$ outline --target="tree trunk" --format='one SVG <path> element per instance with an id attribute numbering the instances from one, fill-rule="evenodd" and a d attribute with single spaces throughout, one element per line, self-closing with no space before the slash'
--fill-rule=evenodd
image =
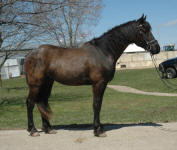
<path id="1" fill-rule="evenodd" d="M 2 88 L 2 83 L 1 72 L 0 75 L 0 88 Z"/>

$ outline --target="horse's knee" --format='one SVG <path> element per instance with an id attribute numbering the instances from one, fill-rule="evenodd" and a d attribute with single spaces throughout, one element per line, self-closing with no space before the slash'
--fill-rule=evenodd
<path id="1" fill-rule="evenodd" d="M 39 96 L 39 87 L 37 86 L 30 86 L 29 94 L 26 100 L 26 105 L 30 107 L 34 107 L 35 103 L 37 100 Z"/>
<path id="2" fill-rule="evenodd" d="M 33 108 L 35 104 L 34 101 L 29 98 L 26 99 L 26 104 L 27 108 Z"/>

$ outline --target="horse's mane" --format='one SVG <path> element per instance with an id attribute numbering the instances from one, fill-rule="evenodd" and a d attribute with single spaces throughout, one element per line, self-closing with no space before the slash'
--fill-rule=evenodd
<path id="1" fill-rule="evenodd" d="M 132 21 L 130 21 L 123 24 L 121 24 L 118 26 L 116 26 L 104 33 L 99 37 L 95 38 L 91 39 L 93 40 L 88 41 L 89 43 L 94 45 L 97 46 L 98 44 L 97 42 L 100 40 L 107 40 L 108 37 L 109 39 L 110 40 L 115 40 L 114 37 L 115 36 L 119 36 L 121 39 L 121 36 L 125 37 L 125 35 L 129 36 L 127 35 L 131 33 L 129 32 L 132 28 L 136 22 L 135 20 Z"/>
<path id="2" fill-rule="evenodd" d="M 114 40 L 114 36 L 117 36 L 121 38 L 122 35 L 125 39 L 125 36 L 129 37 L 129 35 L 133 33 L 131 32 L 134 31 L 138 28 L 136 28 L 137 24 L 136 20 L 132 20 L 134 21 L 130 21 L 119 25 L 114 27 L 101 35 L 100 37 L 94 38 L 92 40 L 88 41 L 90 43 L 94 45 L 95 45 L 99 44 L 96 42 L 100 40 L 100 39 L 104 39 L 103 40 L 108 38 L 108 36 L 111 41 L 111 39 Z M 146 23 L 145 21 L 144 26 L 147 30 L 151 30 L 151 27 L 149 23 L 147 21 Z M 134 28 L 135 30 L 131 30 Z"/>
<path id="3" fill-rule="evenodd" d="M 130 42 L 131 38 L 130 40 L 131 35 L 134 35 L 136 31 L 135 31 L 137 24 L 135 20 L 125 23 L 118 26 L 116 26 L 104 33 L 99 37 L 98 38 L 94 38 L 91 40 L 86 43 L 88 43 L 94 46 L 99 48 L 103 51 L 110 53 L 112 53 L 114 56 L 116 51 L 116 54 L 119 50 L 120 49 L 124 49 L 127 42 L 131 43 Z"/>

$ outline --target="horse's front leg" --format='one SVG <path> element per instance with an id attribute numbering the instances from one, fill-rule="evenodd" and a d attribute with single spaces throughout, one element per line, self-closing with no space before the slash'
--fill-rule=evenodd
<path id="1" fill-rule="evenodd" d="M 100 123 L 100 114 L 102 103 L 103 96 L 105 89 L 107 85 L 107 82 L 101 81 L 100 81 L 95 84 L 93 84 L 93 102 L 94 118 L 94 135 L 100 137 L 106 136 L 106 133 L 105 135 L 104 130 Z"/>

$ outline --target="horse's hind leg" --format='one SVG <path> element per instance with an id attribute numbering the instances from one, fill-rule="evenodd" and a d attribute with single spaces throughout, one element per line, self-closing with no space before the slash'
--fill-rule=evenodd
<path id="1" fill-rule="evenodd" d="M 26 101 L 27 109 L 28 125 L 28 131 L 29 131 L 31 136 L 39 136 L 39 134 L 36 128 L 35 127 L 33 119 L 33 109 L 35 105 L 35 102 L 37 98 L 39 90 L 39 87 L 37 86 L 29 86 L 29 94 Z"/>
<path id="2" fill-rule="evenodd" d="M 42 97 L 41 98 L 40 105 L 43 105 L 45 109 L 46 108 L 50 109 L 48 102 L 48 98 L 49 98 L 51 93 L 53 82 L 53 80 L 51 79 L 47 79 L 44 83 L 41 88 L 41 93 Z M 41 114 L 42 120 L 42 130 L 46 133 L 51 134 L 55 134 L 56 132 L 57 131 L 53 130 L 51 125 L 48 119 L 47 119 L 42 115 Z"/>

